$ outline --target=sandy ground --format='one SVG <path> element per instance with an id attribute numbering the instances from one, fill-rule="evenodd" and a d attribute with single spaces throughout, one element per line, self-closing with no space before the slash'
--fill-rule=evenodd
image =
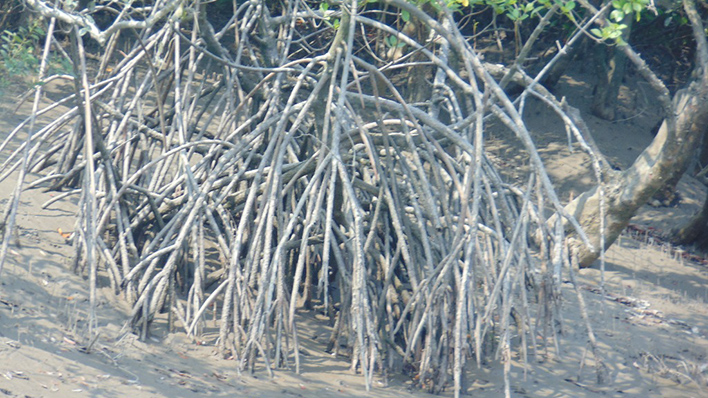
<path id="1" fill-rule="evenodd" d="M 18 242 L 13 242 L 11 255 L 0 277 L 0 397 L 264 397 L 424 397 L 429 395 L 412 390 L 412 381 L 400 376 L 387 380 L 377 379 L 373 391 L 365 393 L 363 376 L 350 374 L 348 361 L 323 352 L 327 327 L 308 313 L 299 314 L 306 354 L 301 374 L 279 369 L 272 378 L 262 369 L 252 374 L 240 374 L 234 361 L 221 359 L 213 350 L 213 334 L 205 333 L 204 342 L 188 340 L 183 333 L 167 333 L 164 323 L 157 322 L 150 338 L 144 342 L 123 328 L 128 307 L 107 288 L 100 291 L 99 320 L 100 336 L 92 342 L 84 335 L 88 304 L 87 280 L 71 272 L 72 248 L 58 232 L 74 230 L 72 199 L 43 209 L 41 205 L 56 195 L 35 190 L 24 193 L 18 220 Z M 675 208 L 644 208 L 635 220 L 639 230 L 622 237 L 607 253 L 604 275 L 598 267 L 581 271 L 579 278 L 583 296 L 599 347 L 598 356 L 607 367 L 601 384 L 596 378 L 595 365 L 598 359 L 589 350 L 586 327 L 578 310 L 578 297 L 570 282 L 563 283 L 563 334 L 559 351 L 539 343 L 537 352 L 530 352 L 528 369 L 517 354 L 512 371 L 513 397 L 699 397 L 708 395 L 705 380 L 708 368 L 708 268 L 682 259 L 670 248 L 641 233 L 647 225 L 664 231 L 686 220 L 702 203 L 706 188 L 688 177 L 680 183 L 681 201 Z M 627 167 L 652 138 L 648 131 L 656 121 L 656 111 L 642 85 L 623 89 L 622 120 L 613 124 L 587 116 L 584 79 L 566 78 L 559 90 L 574 105 L 581 108 L 600 146 L 616 166 Z M 560 193 L 565 199 L 590 186 L 589 159 L 576 149 L 570 152 L 564 132 L 540 114 L 530 124 Z M 497 397 L 503 394 L 502 368 L 496 362 L 484 363 L 480 369 L 472 360 L 467 365 L 465 394 L 477 397 Z M 0 138 L 4 138 L 29 109 L 26 105 L 16 115 L 8 108 L 17 101 L 9 95 L 0 105 Z M 517 152 L 500 137 L 490 136 L 490 144 L 499 158 L 512 165 Z M 16 182 L 11 178 L 0 183 L 0 201 L 4 206 Z M 533 103 L 526 112 L 536 112 Z"/>

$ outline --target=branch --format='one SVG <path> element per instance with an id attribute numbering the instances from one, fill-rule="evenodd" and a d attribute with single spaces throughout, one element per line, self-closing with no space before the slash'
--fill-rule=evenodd
<path id="1" fill-rule="evenodd" d="M 706 39 L 705 29 L 701 19 L 695 7 L 695 4 L 693 0 L 684 0 L 683 3 L 687 16 L 691 23 L 694 38 L 696 41 L 696 47 L 697 51 L 696 58 L 696 68 L 702 68 L 705 75 L 708 66 L 708 42 Z"/>
<path id="2" fill-rule="evenodd" d="M 182 4 L 182 0 L 170 0 L 165 6 L 158 8 L 156 12 L 143 21 L 119 21 L 119 17 L 109 28 L 103 31 L 96 26 L 92 19 L 85 15 L 76 14 L 70 13 L 55 7 L 47 5 L 43 0 L 26 0 L 27 4 L 43 16 L 47 18 L 53 18 L 69 24 L 86 30 L 99 44 L 104 45 L 110 36 L 119 30 L 128 29 L 142 30 L 153 26 L 158 22 L 174 11 Z"/>

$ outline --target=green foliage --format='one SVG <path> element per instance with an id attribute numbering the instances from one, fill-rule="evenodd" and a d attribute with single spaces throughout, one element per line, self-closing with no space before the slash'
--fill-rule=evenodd
<path id="1" fill-rule="evenodd" d="M 674 10 L 671 10 L 666 13 L 671 14 L 664 19 L 664 27 L 667 27 L 673 23 L 679 26 L 686 26 L 689 22 L 686 16 Z M 661 15 L 663 11 L 659 10 L 659 14 Z M 648 14 L 651 15 L 653 14 Z"/>
<path id="2" fill-rule="evenodd" d="M 340 24 L 340 20 L 338 18 L 334 18 L 327 16 L 327 12 L 329 9 L 329 3 L 325 1 L 324 1 L 320 3 L 320 10 L 325 17 L 325 23 L 326 23 L 335 30 L 339 29 Z"/>
<path id="3" fill-rule="evenodd" d="M 618 23 L 624 20 L 625 16 L 630 15 L 634 13 L 636 17 L 636 21 L 640 21 L 641 12 L 644 11 L 649 3 L 649 0 L 613 0 L 612 2 L 613 10 L 610 14 L 610 19 L 615 22 Z"/>
<path id="4" fill-rule="evenodd" d="M 642 12 L 645 11 L 649 3 L 649 0 L 612 0 L 612 6 L 613 8 L 610 14 L 609 22 L 601 28 L 593 28 L 590 32 L 595 36 L 603 41 L 614 40 L 616 45 L 621 45 L 625 44 L 622 35 L 624 31 L 628 26 L 624 22 L 626 17 L 635 14 L 636 21 L 640 21 Z"/>
<path id="5" fill-rule="evenodd" d="M 511 20 L 515 22 L 527 19 L 533 11 L 533 2 L 523 4 L 516 0 L 474 0 L 473 5 L 491 6 L 495 13 L 499 15 L 506 15 Z"/>
<path id="6" fill-rule="evenodd" d="M 16 32 L 6 30 L 0 34 L 0 71 L 2 80 L 6 80 L 13 77 L 25 77 L 37 73 L 39 65 L 39 60 L 37 53 L 38 44 L 46 33 L 37 19 L 26 26 L 20 26 Z"/>
<path id="7" fill-rule="evenodd" d="M 530 1 L 526 0 L 472 0 L 471 5 L 476 6 L 492 7 L 496 14 L 505 16 L 515 23 L 523 21 L 531 17 L 538 16 L 555 5 L 558 5 L 560 12 L 572 20 L 574 20 L 573 11 L 577 5 L 574 0 L 534 0 Z"/>
<path id="8" fill-rule="evenodd" d="M 590 30 L 591 33 L 602 40 L 615 40 L 616 44 L 622 44 L 623 42 L 621 37 L 623 32 L 628 26 L 625 24 L 610 22 L 605 26 L 601 28 L 594 28 Z"/>
<path id="9" fill-rule="evenodd" d="M 404 42 L 399 40 L 396 36 L 390 35 L 392 36 L 388 36 L 385 40 L 385 44 L 389 47 L 393 48 L 395 47 L 400 48 L 406 45 L 405 44 Z"/>
<path id="10" fill-rule="evenodd" d="M 5 87 L 14 82 L 23 82 L 29 77 L 35 76 L 39 72 L 40 60 L 40 53 L 46 33 L 40 20 L 33 20 L 25 26 L 21 26 L 15 31 L 6 30 L 0 33 L 0 88 Z M 72 68 L 71 61 L 63 58 L 50 58 L 47 71 L 51 74 L 58 73 L 71 74 Z"/>
<path id="11" fill-rule="evenodd" d="M 73 70 L 73 66 L 72 62 L 68 59 L 64 57 L 52 57 L 48 65 L 48 72 L 47 70 L 48 75 L 59 74 L 74 75 Z"/>

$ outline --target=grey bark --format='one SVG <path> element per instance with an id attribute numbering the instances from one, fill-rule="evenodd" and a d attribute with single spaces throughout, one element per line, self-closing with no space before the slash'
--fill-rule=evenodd
<path id="1" fill-rule="evenodd" d="M 606 214 L 604 251 L 614 242 L 640 207 L 646 203 L 653 194 L 676 176 L 684 173 L 690 158 L 683 155 L 692 150 L 705 132 L 708 125 L 708 81 L 705 77 L 690 84 L 688 88 L 677 93 L 673 102 L 676 115 L 676 126 L 673 132 L 665 121 L 650 146 L 644 150 L 631 167 L 620 173 L 610 176 L 605 188 L 607 205 Z M 600 241 L 601 234 L 598 209 L 600 196 L 598 186 L 573 200 L 566 208 L 580 222 L 596 249 L 591 250 L 576 239 L 573 246 L 578 253 L 580 267 L 588 267 L 599 257 L 601 248 Z"/>

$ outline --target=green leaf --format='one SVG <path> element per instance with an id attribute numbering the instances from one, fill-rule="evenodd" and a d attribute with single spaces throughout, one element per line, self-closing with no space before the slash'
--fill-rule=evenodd
<path id="1" fill-rule="evenodd" d="M 518 9 L 514 8 L 515 9 L 511 9 L 507 14 L 507 17 L 511 19 L 513 21 L 515 21 L 519 19 L 520 13 Z"/>
<path id="2" fill-rule="evenodd" d="M 321 2 L 319 7 L 320 9 L 323 13 L 327 11 L 329 8 L 329 3 L 325 2 Z"/>
<path id="3" fill-rule="evenodd" d="M 401 13 L 401 17 L 404 22 L 409 22 L 410 18 L 410 13 L 406 10 L 402 10 Z"/>
<path id="4" fill-rule="evenodd" d="M 610 18 L 615 21 L 618 22 L 622 21 L 624 18 L 624 12 L 618 9 L 614 10 L 610 13 Z"/>
<path id="5" fill-rule="evenodd" d="M 597 28 L 594 28 L 589 31 L 594 35 L 599 38 L 602 38 L 603 35 L 601 30 Z"/>

